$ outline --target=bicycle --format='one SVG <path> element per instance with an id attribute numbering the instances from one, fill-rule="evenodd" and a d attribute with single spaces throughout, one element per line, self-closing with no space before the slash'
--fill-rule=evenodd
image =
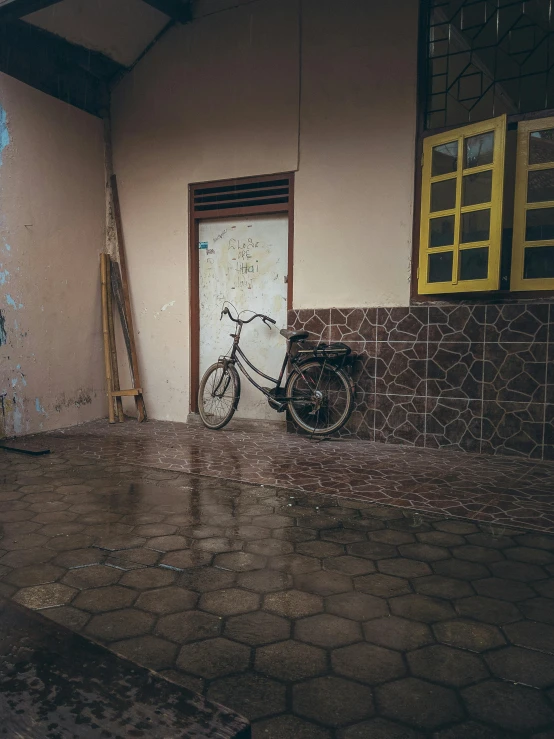
<path id="1" fill-rule="evenodd" d="M 352 413 L 354 402 L 354 384 L 345 367 L 350 360 L 350 348 L 343 345 L 320 345 L 315 348 L 306 348 L 303 343 L 309 336 L 308 332 L 280 330 L 280 334 L 287 340 L 287 347 L 279 378 L 274 378 L 259 370 L 246 356 L 239 346 L 240 338 L 243 326 L 258 318 L 270 328 L 277 322 L 266 315 L 257 313 L 247 320 L 232 316 L 228 307 L 224 307 L 221 313 L 220 320 L 226 315 L 237 325 L 232 337 L 233 345 L 228 355 L 222 356 L 206 370 L 201 381 L 198 396 L 198 404 L 200 416 L 205 426 L 213 430 L 220 429 L 229 423 L 239 404 L 241 389 L 240 377 L 237 369 L 260 391 L 266 396 L 270 406 L 279 412 L 289 411 L 290 416 L 300 429 L 313 435 L 322 436 L 338 431 L 345 424 Z M 242 361 L 259 376 L 273 383 L 273 388 L 261 386 L 248 372 Z M 283 387 L 283 382 L 288 365 L 290 372 Z"/>

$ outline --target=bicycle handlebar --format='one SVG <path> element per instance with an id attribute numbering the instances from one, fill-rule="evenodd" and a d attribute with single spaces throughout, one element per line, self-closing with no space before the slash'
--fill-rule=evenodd
<path id="1" fill-rule="evenodd" d="M 269 317 L 263 314 L 254 314 L 249 320 L 245 320 L 238 318 L 234 318 L 231 314 L 228 307 L 226 307 L 221 311 L 220 321 L 224 315 L 228 315 L 231 320 L 236 323 L 242 325 L 249 323 L 257 318 L 261 318 L 264 323 L 268 322 L 275 325 L 276 321 Z"/>

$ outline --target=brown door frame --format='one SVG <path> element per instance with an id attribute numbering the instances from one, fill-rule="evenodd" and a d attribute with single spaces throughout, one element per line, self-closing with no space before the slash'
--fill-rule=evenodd
<path id="1" fill-rule="evenodd" d="M 257 215 L 286 213 L 288 217 L 288 265 L 287 288 L 287 310 L 292 309 L 293 297 L 293 251 L 294 229 L 294 172 L 269 175 L 194 183 L 189 184 L 189 274 L 190 308 L 190 394 L 189 410 L 193 413 L 198 411 L 197 395 L 200 382 L 199 367 L 200 312 L 199 305 L 199 225 L 202 220 L 211 220 L 235 217 L 249 217 Z M 271 181 L 277 179 L 288 179 L 289 185 L 288 203 L 250 206 L 230 207 L 225 209 L 195 210 L 195 191 L 199 188 L 242 185 L 250 183 L 255 184 Z"/>

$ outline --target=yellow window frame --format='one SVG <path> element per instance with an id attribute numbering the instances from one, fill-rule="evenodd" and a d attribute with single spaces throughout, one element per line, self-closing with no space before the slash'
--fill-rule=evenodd
<path id="1" fill-rule="evenodd" d="M 499 290 L 500 276 L 504 171 L 506 131 L 506 114 L 502 116 L 429 137 L 424 140 L 422 179 L 422 188 L 418 288 L 420 294 L 435 294 Z M 494 132 L 493 163 L 464 169 L 464 140 L 473 136 Z M 463 176 L 475 174 L 492 170 L 491 202 L 462 206 Z M 490 208 L 490 225 L 489 240 L 481 242 L 461 243 L 462 214 Z M 486 279 L 463 280 L 459 279 L 461 252 L 465 250 L 488 246 L 488 273 Z M 456 172 L 432 176 L 432 157 L 434 147 L 458 141 L 458 159 Z M 431 213 L 430 206 L 432 183 L 456 178 L 456 199 L 454 208 Z M 453 269 L 452 280 L 448 282 L 428 282 L 429 255 L 453 251 Z M 429 248 L 431 219 L 454 215 L 454 244 Z"/>
<path id="2" fill-rule="evenodd" d="M 540 246 L 554 246 L 554 239 L 549 240 L 531 241 L 526 241 L 526 226 L 527 214 L 529 210 L 554 207 L 554 201 L 543 201 L 535 203 L 527 203 L 528 172 L 549 169 L 554 169 L 554 162 L 535 164 L 529 164 L 529 141 L 531 132 L 554 128 L 554 117 L 549 117 L 528 121 L 520 122 L 518 126 L 516 164 L 516 178 L 514 208 L 512 259 L 510 286 L 512 291 L 537 290 L 554 290 L 554 278 L 524 278 L 524 271 L 525 249 Z"/>

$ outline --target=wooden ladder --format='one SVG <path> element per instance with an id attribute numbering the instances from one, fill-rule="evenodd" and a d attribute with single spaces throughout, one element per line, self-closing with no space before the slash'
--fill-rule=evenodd
<path id="1" fill-rule="evenodd" d="M 111 258 L 109 254 L 102 253 L 100 263 L 101 275 L 103 338 L 108 404 L 109 423 L 124 422 L 122 397 L 134 397 L 139 422 L 146 421 L 146 410 L 140 378 L 132 316 L 127 271 L 116 176 L 112 175 L 111 184 L 119 253 L 119 264 Z M 113 304 L 114 297 L 117 305 L 128 355 L 130 371 L 133 387 L 129 389 L 120 389 L 117 353 L 114 327 Z"/>
<path id="2" fill-rule="evenodd" d="M 102 314 L 104 354 L 108 404 L 108 417 L 110 423 L 123 422 L 124 418 L 122 397 L 134 397 L 139 422 L 146 420 L 146 413 L 140 379 L 137 383 L 138 363 L 133 366 L 133 352 L 129 353 L 130 369 L 134 387 L 129 389 L 120 389 L 117 353 L 114 326 L 113 305 L 112 272 L 115 265 L 108 254 L 101 253 L 101 259 Z M 131 346 L 135 345 L 132 333 L 129 337 Z M 122 321 L 124 336 L 126 331 Z M 136 360 L 136 347 L 134 353 Z"/>

